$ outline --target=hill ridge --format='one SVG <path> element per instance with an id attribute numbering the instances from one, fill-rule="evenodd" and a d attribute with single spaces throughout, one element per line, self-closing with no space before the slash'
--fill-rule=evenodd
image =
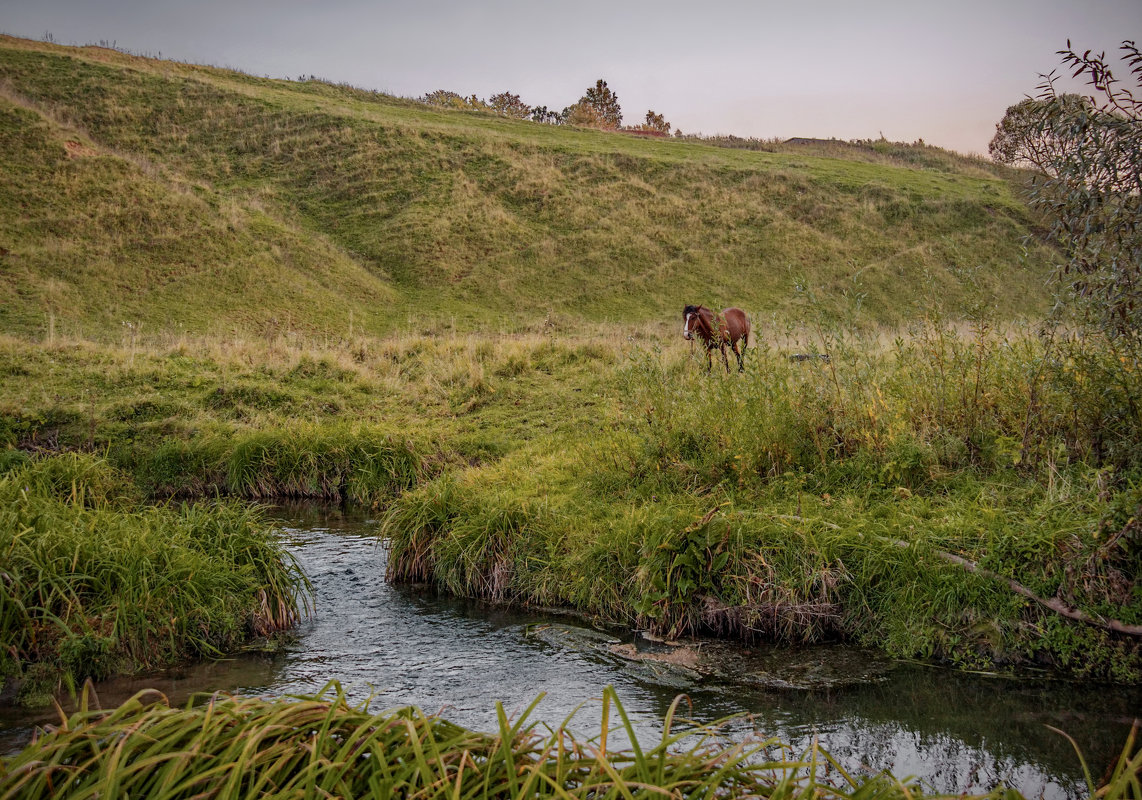
<path id="1" fill-rule="evenodd" d="M 840 315 L 858 294 L 871 324 L 897 324 L 938 299 L 953 317 L 988 303 L 1006 315 L 1031 315 L 1044 308 L 1052 252 L 1044 245 L 1023 246 L 1034 222 L 1008 181 L 980 176 L 977 163 L 967 158 L 963 174 L 812 154 L 727 149 L 701 143 L 626 136 L 442 110 L 350 87 L 259 78 L 226 70 L 0 37 L 0 138 L 34 140 L 35 146 L 4 150 L 0 197 L 16 214 L 0 212 L 4 250 L 0 287 L 18 300 L 0 311 L 0 331 L 36 336 L 48 315 L 95 337 L 117 329 L 125 315 L 158 329 L 263 331 L 284 324 L 315 332 L 341 330 L 351 312 L 361 332 L 383 333 L 415 314 L 476 328 L 502 323 L 506 316 L 525 326 L 554 312 L 591 319 L 661 319 L 686 302 L 735 303 L 761 314 L 789 315 L 799 302 L 798 285 L 815 286 L 824 313 Z M 70 133 L 41 142 L 21 112 L 54 122 L 100 153 L 84 162 L 58 160 Z"/>

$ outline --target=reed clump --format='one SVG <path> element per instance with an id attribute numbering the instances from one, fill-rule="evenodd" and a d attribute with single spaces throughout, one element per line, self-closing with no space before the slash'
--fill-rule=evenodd
<path id="1" fill-rule="evenodd" d="M 16 459 L 0 477 L 0 644 L 3 683 L 16 687 L 19 700 L 29 705 L 46 703 L 60 689 L 74 690 L 85 677 L 97 679 L 231 652 L 249 640 L 292 627 L 307 602 L 308 582 L 289 554 L 277 543 L 269 523 L 259 509 L 220 501 L 170 507 L 144 506 L 130 481 L 102 460 L 89 455 L 65 454 L 36 459 Z"/>
<path id="2" fill-rule="evenodd" d="M 135 472 L 154 495 L 170 497 L 224 494 L 250 499 L 297 498 L 366 504 L 375 503 L 415 484 L 425 467 L 416 443 L 374 428 L 299 423 L 289 428 L 251 431 L 231 436 L 200 436 L 189 440 L 169 439 L 139 457 Z"/>

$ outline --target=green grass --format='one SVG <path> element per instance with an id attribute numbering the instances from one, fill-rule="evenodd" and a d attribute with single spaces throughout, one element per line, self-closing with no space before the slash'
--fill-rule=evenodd
<path id="1" fill-rule="evenodd" d="M 840 638 L 871 643 L 901 657 L 940 658 L 966 667 L 1049 666 L 1068 674 L 1131 683 L 1142 677 L 1142 658 L 1135 640 L 1060 616 L 1012 592 L 1003 579 L 1015 580 L 1042 598 L 1059 597 L 1089 616 L 1139 625 L 1139 431 L 1118 421 L 1135 385 L 1087 387 L 1104 366 L 1094 352 L 1072 361 L 1021 329 L 999 330 L 980 323 L 965 331 L 929 322 L 893 337 L 843 334 L 816 328 L 752 347 L 746 375 L 710 373 L 671 327 L 596 328 L 580 336 L 561 335 L 558 320 L 548 333 L 359 339 L 324 347 L 281 340 L 124 340 L 118 347 L 62 340 L 50 345 L 0 339 L 0 371 L 11 377 L 1 398 L 4 443 L 28 449 L 94 449 L 123 471 L 145 496 L 311 496 L 387 507 L 391 579 L 429 581 L 456 594 L 562 607 L 671 635 L 702 633 L 798 641 Z M 788 353 L 829 350 L 831 361 L 790 362 Z M 957 555 L 1002 578 L 970 573 L 941 554 Z"/>
<path id="2" fill-rule="evenodd" d="M 0 576 L 0 680 L 17 685 L 20 702 L 45 705 L 62 688 L 73 691 L 81 680 L 159 668 L 197 658 L 224 656 L 255 636 L 264 636 L 292 627 L 307 599 L 308 581 L 277 543 L 266 519 L 257 509 L 219 502 L 169 507 L 143 506 L 130 479 L 95 457 L 69 453 L 35 460 L 9 452 L 0 479 L 0 551 L 4 554 Z"/>
<path id="3" fill-rule="evenodd" d="M 873 323 L 899 325 L 932 296 L 940 296 L 955 317 L 989 303 L 1009 314 L 1035 316 L 1048 306 L 1044 283 L 1054 256 L 1044 245 L 1023 243 L 1035 224 L 1004 175 L 984 163 L 914 146 L 767 153 L 735 150 L 686 141 L 661 141 L 431 109 L 419 104 L 315 82 L 271 81 L 222 70 L 137 58 L 99 48 L 66 48 L 5 37 L 0 40 L 0 209 L 5 255 L 0 287 L 17 301 L 0 308 L 0 330 L 27 336 L 71 335 L 118 340 L 126 322 L 145 333 L 327 334 L 337 337 L 412 330 L 526 329 L 553 314 L 595 321 L 672 319 L 686 302 L 743 306 L 762 319 L 791 311 L 799 284 L 819 287 L 832 314 L 859 295 Z"/>
<path id="4" fill-rule="evenodd" d="M 435 338 L 417 336 L 388 340 L 358 338 L 334 347 L 298 346 L 287 340 L 172 340 L 146 343 L 127 338 L 117 348 L 63 340 L 47 347 L 0 336 L 0 374 L 5 378 L 0 400 L 0 445 L 36 449 L 81 448 L 97 451 L 132 474 L 146 494 L 161 497 L 227 493 L 250 497 L 295 495 L 375 503 L 452 464 L 495 459 L 526 441 L 589 429 L 614 408 L 602 380 L 620 357 L 622 339 L 613 333 L 574 340 L 542 335 Z"/>
<path id="5" fill-rule="evenodd" d="M 655 140 L 446 111 L 347 87 L 265 79 L 222 70 L 0 36 L 0 291 L 13 300 L 0 305 L 0 445 L 29 453 L 96 452 L 148 502 L 170 498 L 303 496 L 387 506 L 394 579 L 429 580 L 456 593 L 572 608 L 676 635 L 709 631 L 735 636 L 872 641 L 901 656 L 946 658 L 964 666 L 1048 664 L 1071 674 L 1135 683 L 1142 674 L 1137 640 L 1061 617 L 1012 593 L 1005 579 L 1099 617 L 1140 624 L 1139 368 L 1118 361 L 1112 348 L 1024 330 L 1047 309 L 1053 251 L 1036 239 L 1037 221 L 1018 199 L 1018 175 L 930 147 L 876 142 L 739 149 L 686 140 Z M 707 375 L 677 337 L 678 311 L 685 302 L 745 306 L 756 331 L 745 376 Z M 789 363 L 790 352 L 826 352 L 832 359 Z M 986 572 L 970 572 L 945 557 L 964 557 Z"/>
<path id="6" fill-rule="evenodd" d="M 885 775 L 851 776 L 816 745 L 800 755 L 774 740 L 756 736 L 738 744 L 721 737 L 717 725 L 696 727 L 677 717 L 681 697 L 670 707 L 660 740 L 640 743 L 613 689 L 603 691 L 601 733 L 588 740 L 577 739 L 569 729 L 570 719 L 552 730 L 529 718 L 535 704 L 514 720 L 498 705 L 498 731 L 488 734 L 470 731 L 411 707 L 378 714 L 351 705 L 339 686 L 333 683 L 319 694 L 279 700 L 215 696 L 203 704 L 171 709 L 159 693 L 143 692 L 116 709 L 100 711 L 85 693 L 83 709 L 42 734 L 24 751 L 0 762 L 0 797 L 67 798 L 128 795 L 153 798 L 328 797 L 517 798 L 750 797 L 781 798 L 924 798 L 917 786 Z M 1130 741 L 1114 771 L 1097 787 L 1089 780 L 1091 795 L 1111 799 L 1137 797 L 1139 758 Z M 985 797 L 1022 798 L 1019 793 L 1000 786 Z M 631 744 L 623 750 L 612 743 L 624 734 Z"/>
<path id="7" fill-rule="evenodd" d="M 1112 428 L 1134 388 L 1093 403 L 1060 390 L 1072 380 L 1073 364 L 1048 364 L 1041 340 L 978 329 L 971 338 L 930 327 L 886 347 L 865 339 L 832 343 L 831 361 L 797 363 L 774 351 L 755 352 L 746 376 L 709 374 L 680 352 L 633 352 L 610 376 L 622 414 L 592 436 L 557 437 L 519 448 L 493 464 L 449 473 L 399 498 L 386 517 L 384 531 L 391 541 L 390 579 L 433 582 L 456 594 L 578 609 L 604 619 L 677 636 L 710 634 L 803 641 L 843 638 L 878 646 L 899 657 L 941 658 L 968 668 L 1046 664 L 1069 674 L 1130 683 L 1142 680 L 1142 652 L 1136 639 L 1062 617 L 1010 589 L 1012 579 L 1045 600 L 1057 597 L 1094 618 L 1141 624 L 1139 506 L 1142 501 L 1138 432 Z M 1088 434 L 1097 428 L 1114 439 L 1095 444 Z M 976 573 L 949 560 L 949 554 L 976 564 Z"/>

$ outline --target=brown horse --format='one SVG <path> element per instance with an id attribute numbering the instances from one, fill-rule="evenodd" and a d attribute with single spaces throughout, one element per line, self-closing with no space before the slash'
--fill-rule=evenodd
<path id="1" fill-rule="evenodd" d="M 749 318 L 741 309 L 734 307 L 726 308 L 719 314 L 715 314 L 712 310 L 700 305 L 688 305 L 683 309 L 684 321 L 683 334 L 685 339 L 692 340 L 696 334 L 703 340 L 707 351 L 708 373 L 712 368 L 712 350 L 720 349 L 728 373 L 730 368 L 725 346 L 730 346 L 737 358 L 739 370 L 744 372 L 744 356 L 751 328 Z"/>

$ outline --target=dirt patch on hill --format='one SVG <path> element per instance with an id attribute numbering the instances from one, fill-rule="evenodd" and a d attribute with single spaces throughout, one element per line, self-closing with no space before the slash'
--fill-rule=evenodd
<path id="1" fill-rule="evenodd" d="M 64 145 L 66 151 L 70 158 L 75 158 L 90 157 L 98 155 L 98 151 L 94 148 L 77 141 L 71 140 L 67 140 Z"/>

